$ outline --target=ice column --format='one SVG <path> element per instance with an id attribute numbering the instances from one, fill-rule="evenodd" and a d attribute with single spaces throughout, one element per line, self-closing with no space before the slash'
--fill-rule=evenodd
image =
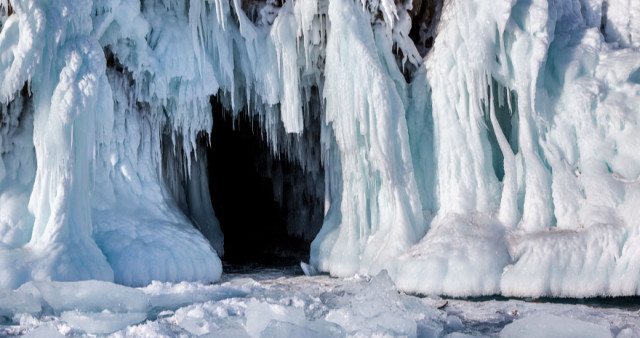
<path id="1" fill-rule="evenodd" d="M 326 100 L 326 123 L 332 127 L 335 140 L 326 150 L 339 152 L 339 162 L 331 162 L 332 167 L 327 167 L 330 189 L 342 188 L 331 196 L 332 209 L 340 203 L 339 212 L 330 210 L 322 230 L 312 245 L 312 264 L 335 275 L 345 276 L 359 272 L 375 272 L 383 268 L 390 259 L 410 247 L 424 232 L 424 221 L 421 216 L 421 207 L 411 159 L 403 99 L 384 60 L 385 55 L 378 55 L 377 43 L 391 46 L 389 30 L 383 29 L 375 32 L 371 29 L 369 13 L 351 0 L 331 0 L 329 4 L 328 15 L 330 23 L 326 53 L 324 96 Z M 331 179 L 338 175 L 341 186 Z M 396 73 L 398 67 L 393 63 Z"/>
<path id="2" fill-rule="evenodd" d="M 29 208 L 35 219 L 30 241 L 23 250 L 4 254 L 0 266 L 3 286 L 15 286 L 29 279 L 46 277 L 59 280 L 96 279 L 113 280 L 113 271 L 92 238 L 93 231 L 89 201 L 91 169 L 94 152 L 94 135 L 96 128 L 96 114 L 108 114 L 111 104 L 111 92 L 104 73 L 105 61 L 101 46 L 89 37 L 92 27 L 90 16 L 91 1 L 53 1 L 42 5 L 33 1 L 11 1 L 19 19 L 20 38 L 15 48 L 17 56 L 9 68 L 6 80 L 12 80 L 3 91 L 5 95 L 16 91 L 30 76 L 34 97 L 34 129 L 33 136 L 38 166 Z M 16 68 L 21 72 L 11 75 Z M 10 42 L 5 35 L 3 42 Z"/>

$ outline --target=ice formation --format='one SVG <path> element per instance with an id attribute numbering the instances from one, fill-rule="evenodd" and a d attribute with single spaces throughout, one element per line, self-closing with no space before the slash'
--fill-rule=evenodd
<path id="1" fill-rule="evenodd" d="M 333 275 L 376 274 L 385 268 L 402 291 L 455 295 L 564 296 L 633 295 L 640 293 L 640 157 L 640 2 L 617 0 L 506 0 L 492 1 L 290 0 L 286 1 L 164 0 L 138 1 L 106 0 L 0 0 L 0 24 L 0 287 L 15 288 L 30 280 L 105 280 L 138 287 L 154 281 L 215 281 L 220 277 L 223 235 L 210 200 L 205 149 L 212 129 L 212 101 L 221 104 L 233 119 L 244 113 L 259 123 L 260 131 L 273 149 L 271 155 L 301 164 L 294 191 L 326 200 L 323 226 L 311 245 L 310 266 Z M 304 236 L 306 223 L 296 217 L 290 232 Z M 277 171 L 273 181 L 283 183 Z M 304 202 L 291 207 L 305 209 Z"/>

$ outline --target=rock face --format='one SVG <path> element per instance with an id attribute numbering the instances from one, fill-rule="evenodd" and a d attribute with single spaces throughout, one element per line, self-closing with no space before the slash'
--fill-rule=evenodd
<path id="1" fill-rule="evenodd" d="M 443 0 L 412 0 L 412 8 L 409 12 L 412 22 L 412 28 L 410 34 L 411 39 L 413 40 L 420 53 L 424 56 L 433 45 L 436 33 L 436 31 L 443 5 Z"/>
<path id="2" fill-rule="evenodd" d="M 0 11 L 6 11 L 7 15 L 9 16 L 13 14 L 14 13 L 13 9 L 11 5 L 11 2 L 7 0 L 6 4 L 2 4 L 4 3 L 0 2 Z M 6 5 L 6 9 L 5 7 Z"/>

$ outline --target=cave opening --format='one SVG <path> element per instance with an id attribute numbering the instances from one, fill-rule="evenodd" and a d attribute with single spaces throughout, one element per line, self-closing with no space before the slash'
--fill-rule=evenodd
<path id="1" fill-rule="evenodd" d="M 281 266 L 297 264 L 301 261 L 308 261 L 311 242 L 321 227 L 324 214 L 324 175 L 310 177 L 311 173 L 299 164 L 283 155 L 277 156 L 264 137 L 258 121 L 249 117 L 244 112 L 234 116 L 212 97 L 213 127 L 210 142 L 207 148 L 207 162 L 211 202 L 224 236 L 224 254 L 221 258 L 227 266 L 227 271 L 248 266 Z M 316 159 L 320 163 L 319 151 Z M 315 189 L 306 189 L 309 185 Z"/>

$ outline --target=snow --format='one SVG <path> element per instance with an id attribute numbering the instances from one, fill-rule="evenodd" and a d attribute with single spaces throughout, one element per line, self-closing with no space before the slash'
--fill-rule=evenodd
<path id="1" fill-rule="evenodd" d="M 257 132 L 271 147 L 268 160 L 284 158 L 303 168 L 287 179 L 280 170 L 269 171 L 280 204 L 287 188 L 303 198 L 289 206 L 297 211 L 288 232 L 308 238 L 313 230 L 302 219 L 316 210 L 304 198 L 325 200 L 324 224 L 312 243 L 307 275 L 325 271 L 335 276 L 375 275 L 384 269 L 402 291 L 453 296 L 583 297 L 637 295 L 640 291 L 640 158 L 637 151 L 640 141 L 640 6 L 637 1 L 570 0 L 494 1 L 455 1 L 435 4 L 438 26 L 425 28 L 436 40 L 428 53 L 410 39 L 412 3 L 386 0 L 305 0 L 243 5 L 241 1 L 14 0 L 12 16 L 2 9 L 0 25 L 0 288 L 26 290 L 38 298 L 45 282 L 94 280 L 138 287 L 160 282 L 215 282 L 221 278 L 224 237 L 210 200 L 207 151 L 212 130 L 212 103 L 221 105 L 233 120 L 243 113 L 259 124 Z M 242 311 L 266 313 L 278 323 L 252 321 L 250 333 L 301 334 L 337 326 L 350 335 L 359 317 L 343 308 L 314 328 L 298 310 L 256 303 L 245 304 Z M 146 311 L 68 308 L 58 314 L 74 331 L 93 327 L 101 334 L 138 321 Z M 400 309 L 380 316 L 384 331 L 412 335 L 422 327 L 398 319 Z M 29 307 L 29 297 L 12 299 L 16 308 Z M 178 302 L 180 297 L 163 295 L 163 302 Z M 234 321 L 223 329 L 233 332 L 240 330 Z M 197 320 L 184 324 L 199 333 Z"/>
<path id="2" fill-rule="evenodd" d="M 442 221 L 408 252 L 397 259 L 398 264 L 389 270 L 399 288 L 408 292 L 429 293 L 461 296 L 488 295 L 500 293 L 501 287 L 500 277 L 508 260 L 509 254 L 507 246 L 504 241 L 505 229 L 495 220 L 478 215 L 472 218 L 456 216 L 450 216 Z"/>
<path id="3" fill-rule="evenodd" d="M 398 336 L 417 337 L 512 336 L 605 337 L 630 337 L 640 334 L 640 328 L 635 310 L 604 308 L 557 303 L 527 302 L 520 300 L 467 300 L 445 299 L 436 296 L 418 297 L 398 292 L 386 272 L 373 276 L 359 276 L 343 279 L 320 276 L 298 276 L 293 266 L 283 270 L 259 269 L 244 275 L 224 275 L 221 282 L 211 285 L 195 283 L 156 283 L 144 288 L 132 288 L 101 281 L 29 283 L 21 288 L 2 295 L 3 299 L 28 299 L 39 306 L 13 307 L 13 312 L 3 312 L 0 333 L 39 336 L 74 336 L 107 335 L 113 337 L 136 336 L 198 336 L 205 335 L 243 337 L 300 336 L 318 337 L 335 336 Z"/>

